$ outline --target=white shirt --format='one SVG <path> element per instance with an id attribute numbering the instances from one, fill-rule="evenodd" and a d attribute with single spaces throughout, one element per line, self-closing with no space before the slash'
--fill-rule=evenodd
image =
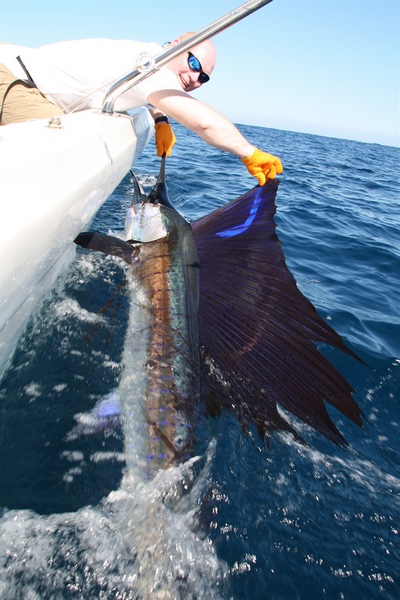
<path id="1" fill-rule="evenodd" d="M 35 49 L 23 48 L 17 46 L 7 45 L 7 49 L 0 47 L 0 60 L 17 76 L 27 78 L 22 74 L 17 61 L 10 60 L 10 56 L 20 56 L 36 85 L 47 97 L 62 108 L 101 108 L 105 95 L 112 84 L 136 68 L 138 56 L 143 53 L 155 57 L 163 53 L 163 48 L 156 43 L 147 43 L 129 40 L 93 39 L 59 42 Z M 162 68 L 117 98 L 114 107 L 116 111 L 126 111 L 146 105 L 148 96 L 155 91 L 167 89 L 183 91 L 176 75 L 166 67 Z M 5 59 L 1 56 L 6 54 Z"/>

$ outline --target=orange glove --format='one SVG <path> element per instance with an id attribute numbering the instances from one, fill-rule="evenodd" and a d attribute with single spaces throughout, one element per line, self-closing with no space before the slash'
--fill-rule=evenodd
<path id="1" fill-rule="evenodd" d="M 167 157 L 171 155 L 172 151 L 172 148 L 176 141 L 176 138 L 170 125 L 166 117 L 160 117 L 155 120 L 155 140 L 157 152 L 157 156 L 161 157 L 164 153 Z"/>
<path id="2" fill-rule="evenodd" d="M 279 158 L 255 148 L 254 152 L 248 158 L 241 159 L 251 175 L 258 179 L 259 185 L 264 185 L 267 178 L 274 179 L 277 174 L 281 174 L 283 170 L 282 164 Z"/>

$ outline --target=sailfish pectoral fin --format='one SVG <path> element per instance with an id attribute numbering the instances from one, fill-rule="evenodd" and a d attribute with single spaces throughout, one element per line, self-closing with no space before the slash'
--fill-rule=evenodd
<path id="1" fill-rule="evenodd" d="M 132 264 L 134 250 L 130 244 L 116 237 L 97 232 L 82 232 L 75 238 L 74 243 L 87 249 L 98 251 L 110 255 L 116 256 L 123 259 L 127 264 Z"/>
<path id="2" fill-rule="evenodd" d="M 200 295 L 199 318 L 200 346 L 212 370 L 223 376 L 226 404 L 244 424 L 254 422 L 261 434 L 274 429 L 294 431 L 277 410 L 279 405 L 316 429 L 335 442 L 341 444 L 345 441 L 327 413 L 325 405 L 327 401 L 358 425 L 362 425 L 361 412 L 352 396 L 352 387 L 315 345 L 319 341 L 338 348 L 354 358 L 358 358 L 345 344 L 341 337 L 319 316 L 315 308 L 298 289 L 294 278 L 287 268 L 279 239 L 274 230 L 275 198 L 279 182 L 271 179 L 263 187 L 257 187 L 192 224 L 200 261 Z"/>

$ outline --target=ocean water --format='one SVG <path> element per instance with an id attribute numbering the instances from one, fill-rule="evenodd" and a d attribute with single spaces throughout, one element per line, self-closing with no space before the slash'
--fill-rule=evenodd
<path id="1" fill-rule="evenodd" d="M 350 447 L 337 447 L 307 426 L 296 423 L 309 445 L 300 445 L 289 435 L 275 434 L 267 446 L 254 432 L 247 436 L 230 414 L 201 419 L 196 458 L 180 466 L 157 474 L 154 480 L 123 490 L 120 485 L 124 466 L 123 433 L 118 424 L 91 435 L 72 435 L 78 413 L 85 413 L 119 384 L 121 357 L 129 312 L 126 270 L 116 258 L 81 251 L 31 321 L 0 388 L 0 599 L 145 598 L 320 599 L 400 599 L 400 455 L 399 446 L 400 402 L 400 150 L 390 147 L 241 125 L 244 134 L 258 146 L 280 156 L 285 166 L 277 196 L 277 229 L 289 267 L 302 291 L 366 364 L 361 364 L 333 349 L 325 352 L 350 382 L 365 417 L 362 430 L 330 409 L 336 425 L 348 440 Z M 192 221 L 250 189 L 255 183 L 237 159 L 211 148 L 176 124 L 177 144 L 166 165 L 170 198 L 180 212 Z M 120 233 L 133 189 L 129 175 L 96 215 L 92 229 Z M 133 169 L 144 186 L 151 186 L 160 166 L 152 143 Z"/>

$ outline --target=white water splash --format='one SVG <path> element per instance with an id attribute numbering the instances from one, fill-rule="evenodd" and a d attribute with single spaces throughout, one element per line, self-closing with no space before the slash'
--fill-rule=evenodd
<path id="1" fill-rule="evenodd" d="M 219 598 L 227 575 L 227 568 L 217 557 L 211 541 L 198 530 L 197 515 L 200 500 L 207 485 L 209 468 L 213 453 L 212 443 L 205 465 L 199 474 L 195 474 L 197 458 L 182 465 L 159 472 L 151 482 L 139 484 L 134 490 L 123 489 L 113 492 L 99 506 L 83 508 L 75 513 L 40 516 L 28 510 L 6 511 L 0 520 L 0 596 L 3 600 L 59 598 L 139 598 L 143 599 Z M 80 458 L 71 453 L 70 460 Z"/>

